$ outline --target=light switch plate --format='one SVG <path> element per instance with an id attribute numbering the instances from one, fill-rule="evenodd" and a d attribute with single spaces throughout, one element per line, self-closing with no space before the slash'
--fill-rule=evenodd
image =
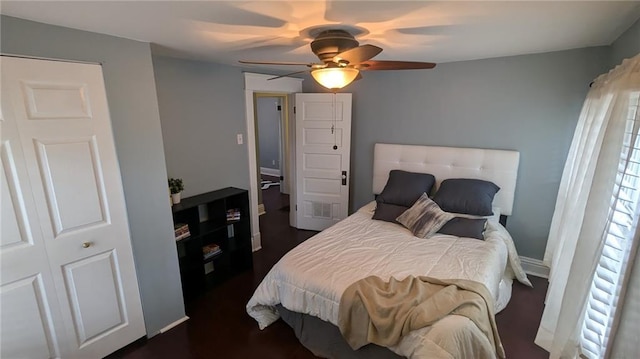
<path id="1" fill-rule="evenodd" d="M 243 135 L 241 134 L 237 134 L 237 144 L 241 145 L 242 143 L 243 145 Z"/>

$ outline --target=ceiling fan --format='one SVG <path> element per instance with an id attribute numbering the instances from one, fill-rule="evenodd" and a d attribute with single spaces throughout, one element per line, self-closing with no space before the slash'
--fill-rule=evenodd
<path id="1" fill-rule="evenodd" d="M 310 69 L 290 73 L 272 78 L 275 79 L 291 75 L 310 71 L 315 80 L 323 86 L 330 89 L 335 90 L 342 88 L 361 77 L 359 71 L 385 70 L 430 69 L 436 66 L 436 63 L 426 62 L 402 61 L 380 61 L 371 59 L 381 52 L 382 48 L 372 45 L 360 45 L 352 34 L 342 29 L 328 29 L 320 32 L 310 44 L 312 52 L 323 62 L 318 63 L 277 62 L 261 61 L 239 61 L 244 64 L 267 65 L 289 65 L 306 66 Z"/>

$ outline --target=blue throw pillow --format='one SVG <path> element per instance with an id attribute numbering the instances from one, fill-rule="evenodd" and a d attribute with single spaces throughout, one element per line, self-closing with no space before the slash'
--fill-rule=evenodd
<path id="1" fill-rule="evenodd" d="M 375 200 L 379 203 L 384 203 L 407 207 L 411 207 L 420 196 L 424 193 L 429 194 L 435 182 L 435 176 L 425 173 L 416 173 L 399 170 L 390 171 L 388 180 L 383 190 Z"/>
<path id="2" fill-rule="evenodd" d="M 493 214 L 492 209 L 492 205 L 495 195 L 501 188 L 491 182 L 477 179 L 447 179 L 442 182 L 433 199 L 440 207 L 443 210 L 448 212 L 474 215 L 479 216 L 490 216 Z"/>

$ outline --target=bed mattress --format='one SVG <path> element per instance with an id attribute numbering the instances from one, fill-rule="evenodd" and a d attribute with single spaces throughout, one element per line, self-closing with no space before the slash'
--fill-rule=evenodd
<path id="1" fill-rule="evenodd" d="M 409 276 L 426 276 L 444 279 L 466 279 L 483 283 L 491 293 L 498 311 L 504 307 L 510 295 L 510 281 L 513 276 L 525 284 L 530 285 L 520 265 L 512 238 L 503 226 L 489 220 L 484 241 L 445 235 L 437 235 L 428 239 L 414 237 L 410 231 L 399 225 L 371 219 L 375 205 L 373 201 L 344 220 L 309 239 L 289 252 L 271 269 L 247 304 L 247 311 L 258 323 L 261 329 L 280 318 L 276 306 L 281 305 L 290 311 L 311 315 L 337 326 L 340 298 L 345 289 L 351 284 L 365 277 L 374 275 L 386 280 L 392 276 L 400 280 Z M 456 326 L 474 331 L 462 317 L 450 316 L 431 327 L 412 332 L 391 350 L 398 354 L 409 357 L 416 357 L 425 342 L 432 343 L 435 335 L 443 335 L 448 332 L 455 332 L 454 328 L 436 328 L 439 326 Z M 461 338 L 479 333 L 459 333 Z"/>

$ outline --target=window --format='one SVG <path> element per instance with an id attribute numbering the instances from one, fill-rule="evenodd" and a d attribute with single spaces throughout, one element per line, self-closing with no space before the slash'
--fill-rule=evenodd
<path id="1" fill-rule="evenodd" d="M 604 243 L 603 251 L 595 272 L 587 304 L 581 335 L 582 356 L 588 358 L 601 358 L 605 356 L 626 267 L 640 211 L 640 127 L 639 110 L 640 92 L 635 92 L 630 95 L 630 103 L 614 191 L 611 200 L 607 229 L 603 235 Z"/>

